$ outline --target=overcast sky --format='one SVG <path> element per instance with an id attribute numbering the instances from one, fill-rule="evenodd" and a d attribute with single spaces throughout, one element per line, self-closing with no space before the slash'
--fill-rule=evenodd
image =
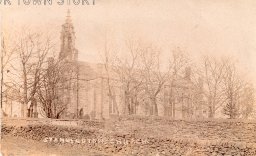
<path id="1" fill-rule="evenodd" d="M 25 25 L 29 26 L 34 29 L 51 31 L 58 40 L 60 35 L 61 27 L 65 20 L 67 9 L 70 8 L 73 23 L 75 28 L 76 36 L 76 46 L 79 51 L 79 59 L 86 61 L 98 61 L 98 54 L 100 46 L 106 30 L 111 38 L 116 43 L 131 35 L 141 38 L 153 43 L 158 46 L 167 54 L 173 48 L 179 46 L 191 55 L 197 57 L 202 54 L 208 53 L 212 55 L 232 55 L 237 57 L 241 66 L 247 71 L 252 78 L 256 80 L 256 1 L 252 0 L 234 0 L 230 1 L 216 0 L 135 0 L 96 0 L 96 6 L 59 6 L 55 5 L 49 6 L 5 6 L 1 6 L 2 28 L 6 31 L 10 32 Z"/>

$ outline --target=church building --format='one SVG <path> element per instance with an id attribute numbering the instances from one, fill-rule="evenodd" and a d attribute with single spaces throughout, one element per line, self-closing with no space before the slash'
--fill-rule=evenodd
<path id="1" fill-rule="evenodd" d="M 67 70 L 69 72 L 63 74 L 69 76 L 73 74 L 74 81 L 72 83 L 68 84 L 70 89 L 59 91 L 66 97 L 62 98 L 63 102 L 67 104 L 67 108 L 62 118 L 80 118 L 103 119 L 109 118 L 112 116 L 125 114 L 124 107 L 124 92 L 121 81 L 119 81 L 115 73 L 111 73 L 109 77 L 104 65 L 99 63 L 90 63 L 78 61 L 78 51 L 75 47 L 75 40 L 76 40 L 74 28 L 69 12 L 66 21 L 62 26 L 61 37 L 61 50 L 59 55 L 59 59 L 66 63 L 69 62 L 67 66 L 71 66 L 73 73 Z M 171 87 L 169 82 L 166 83 L 163 90 L 160 94 L 161 97 L 159 101 L 159 116 L 166 116 L 174 118 L 182 118 L 201 117 L 206 115 L 206 109 L 203 104 L 202 99 L 202 94 L 201 92 L 202 88 L 195 87 L 190 79 L 191 72 L 190 68 L 186 68 L 184 77 L 174 82 Z M 136 115 L 152 115 L 152 109 L 144 100 L 143 104 L 136 105 Z M 114 98 L 110 96 L 109 87 L 110 87 L 113 95 L 114 92 Z M 109 78 L 112 86 L 109 85 Z"/>
<path id="2" fill-rule="evenodd" d="M 125 97 L 124 84 L 119 80 L 117 75 L 113 72 L 109 73 L 107 72 L 104 64 L 98 63 L 91 63 L 80 61 L 78 61 L 78 56 L 79 52 L 76 48 L 76 39 L 75 30 L 70 15 L 69 10 L 64 24 L 62 25 L 60 39 L 60 52 L 57 61 L 61 63 L 62 70 L 61 71 L 62 78 L 69 81 L 64 81 L 64 83 L 59 84 L 57 91 L 58 96 L 55 101 L 57 105 L 64 106 L 59 118 L 74 119 L 78 118 L 89 119 L 107 119 L 114 116 L 127 114 L 125 103 L 126 102 Z M 193 118 L 204 117 L 207 113 L 207 109 L 204 104 L 202 90 L 202 81 L 199 86 L 192 83 L 191 78 L 191 68 L 186 68 L 184 76 L 180 76 L 179 79 L 175 80 L 172 82 L 167 81 L 159 95 L 157 103 L 158 107 L 158 115 L 173 118 Z M 149 100 L 142 100 L 139 98 L 134 101 L 134 99 L 128 102 L 133 103 L 132 113 L 127 113 L 143 116 L 153 115 L 154 107 L 151 105 Z M 13 113 L 13 111 L 21 108 L 12 108 L 14 102 L 9 101 L 4 108 L 6 115 L 12 117 L 20 117 L 21 113 L 17 111 Z M 37 99 L 37 108 L 33 109 L 33 114 L 38 114 L 38 117 L 46 117 L 46 115 L 39 115 L 43 112 L 40 108 L 40 103 Z M 52 58 L 48 58 L 48 70 L 55 60 Z M 21 105 L 15 104 L 16 107 Z"/>

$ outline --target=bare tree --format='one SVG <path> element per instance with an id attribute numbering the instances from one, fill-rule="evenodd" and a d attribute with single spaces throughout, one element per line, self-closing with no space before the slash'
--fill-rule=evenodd
<path id="1" fill-rule="evenodd" d="M 237 69 L 234 63 L 233 64 L 232 62 L 225 65 L 224 84 L 224 95 L 226 96 L 227 100 L 225 105 L 223 108 L 223 114 L 228 116 L 231 119 L 238 118 L 240 114 L 239 109 L 240 100 L 243 87 L 245 84 L 243 80 L 238 73 Z"/>
<path id="2" fill-rule="evenodd" d="M 22 109 L 22 113 L 23 117 L 32 117 L 32 114 L 35 100 L 35 96 L 36 92 L 40 79 L 44 63 L 48 53 L 53 49 L 53 43 L 52 43 L 50 38 L 46 37 L 42 34 L 38 33 L 24 32 L 21 36 L 17 38 L 15 45 L 16 49 L 16 52 L 18 56 L 18 62 L 20 62 L 20 69 L 16 68 L 17 72 L 21 75 L 22 79 L 22 85 L 23 83 L 22 90 L 23 94 L 22 103 L 23 104 Z"/>
<path id="3" fill-rule="evenodd" d="M 60 118 L 62 113 L 63 113 L 66 108 L 66 103 L 60 101 L 61 99 L 60 89 L 65 89 L 63 84 L 67 82 L 62 75 L 64 69 L 61 63 L 57 59 L 57 61 L 52 58 L 48 58 L 48 65 L 47 69 L 43 70 L 43 72 L 41 76 L 41 80 L 38 85 L 37 94 L 38 98 L 40 102 L 45 115 L 49 118 Z"/>
<path id="4" fill-rule="evenodd" d="M 175 97 L 179 96 L 177 94 L 178 91 L 176 87 L 175 86 L 175 82 L 177 82 L 182 79 L 184 79 L 183 75 L 182 77 L 181 75 L 186 68 L 188 65 L 189 67 L 189 61 L 188 54 L 187 54 L 178 47 L 174 49 L 171 54 L 172 54 L 170 59 L 169 62 L 170 73 L 169 74 L 169 78 L 168 82 L 170 86 L 169 97 L 169 101 L 167 104 L 171 109 L 171 113 L 168 113 L 172 116 L 171 117 L 175 118 L 175 113 L 176 109 L 175 102 Z"/>
<path id="5" fill-rule="evenodd" d="M 249 83 L 243 87 L 241 98 L 241 105 L 240 107 L 241 117 L 245 119 L 249 119 L 248 118 L 253 116 L 255 112 L 255 89 L 254 89 L 252 84 Z"/>
<path id="6" fill-rule="evenodd" d="M 126 58 L 117 57 L 115 58 L 115 62 L 113 66 L 114 71 L 118 76 L 122 85 L 122 88 L 124 92 L 124 105 L 123 112 L 126 114 L 135 114 L 136 110 L 136 105 L 139 103 L 137 103 L 135 94 L 138 90 L 142 83 L 142 81 L 140 75 L 140 65 L 139 60 L 140 62 L 139 56 L 140 58 L 139 54 L 141 46 L 139 42 L 135 40 L 130 39 L 126 41 L 126 46 L 128 51 L 127 56 L 124 57 Z"/>
<path id="7" fill-rule="evenodd" d="M 3 98 L 4 96 L 7 97 L 7 88 L 12 88 L 12 85 L 11 87 L 9 83 L 7 86 L 7 81 L 5 81 L 5 77 L 4 75 L 9 73 L 11 71 L 8 69 L 10 66 L 10 64 L 13 58 L 13 54 L 15 50 L 15 47 L 12 47 L 8 44 L 6 44 L 4 36 L 2 39 L 1 48 L 1 109 L 3 106 Z M 3 37 L 3 34 L 2 35 Z"/>
<path id="8" fill-rule="evenodd" d="M 169 80 L 170 74 L 170 68 L 171 70 L 170 66 L 167 71 L 163 71 L 161 64 L 160 57 L 160 51 L 152 46 L 150 44 L 150 46 L 143 48 L 141 52 L 141 60 L 143 67 L 142 67 L 143 87 L 145 91 L 146 95 L 150 100 L 151 105 L 152 109 L 152 114 L 158 116 L 158 103 L 157 101 L 160 94 L 164 87 L 164 84 Z"/>
<path id="9" fill-rule="evenodd" d="M 204 94 L 207 100 L 208 112 L 208 117 L 210 118 L 214 118 L 215 114 L 216 111 L 223 106 L 223 105 L 226 100 L 226 98 L 223 93 L 223 77 L 225 73 L 225 65 L 227 64 L 226 60 L 222 59 L 223 60 L 219 60 L 213 57 L 208 56 L 204 56 L 203 59 L 202 77 L 205 83 L 204 92 Z"/>
<path id="10" fill-rule="evenodd" d="M 114 61 L 113 63 L 114 56 L 114 52 L 110 44 L 110 42 L 108 38 L 107 33 L 105 33 L 104 40 L 103 51 L 102 49 L 103 54 L 101 53 L 99 53 L 101 57 L 104 67 L 104 68 L 106 72 L 106 76 L 107 90 L 108 90 L 107 95 L 109 98 L 109 102 L 110 106 L 109 106 L 111 110 L 112 111 L 116 112 L 117 115 L 120 115 L 119 110 L 116 98 L 116 92 L 115 94 L 114 84 L 116 84 L 116 82 L 113 77 L 113 69 Z M 110 104 L 111 102 L 113 105 L 113 106 Z M 103 109 L 102 107 L 101 109 Z M 113 107 L 115 108 L 112 108 Z"/>

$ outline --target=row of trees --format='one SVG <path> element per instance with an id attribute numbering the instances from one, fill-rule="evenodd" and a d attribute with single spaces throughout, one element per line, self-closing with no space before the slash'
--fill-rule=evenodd
<path id="1" fill-rule="evenodd" d="M 204 79 L 205 85 L 204 92 L 203 92 L 206 98 L 209 114 L 209 118 L 214 118 L 217 111 L 221 109 L 223 114 L 228 116 L 230 118 L 235 118 L 240 117 L 247 118 L 254 114 L 255 104 L 254 90 L 253 86 L 249 81 L 245 79 L 246 75 L 242 75 L 241 71 L 238 71 L 238 67 L 235 61 L 230 58 L 219 58 L 219 59 L 207 56 L 203 58 L 202 74 L 201 74 Z"/>
<path id="2" fill-rule="evenodd" d="M 125 56 L 113 55 L 117 53 L 110 50 L 114 49 L 112 45 L 105 40 L 102 56 L 109 79 L 111 79 L 111 72 L 118 76 L 121 81 L 122 87 L 124 91 L 124 113 L 129 114 L 136 114 L 136 107 L 144 101 L 148 102 L 146 107 L 151 108 L 153 115 L 158 115 L 158 107 L 163 99 L 163 95 L 159 95 L 164 92 L 164 87 L 167 83 L 170 87 L 169 99 L 169 105 L 175 105 L 175 88 L 176 82 L 185 78 L 185 73 L 188 66 L 190 70 L 186 72 L 192 71 L 190 80 L 193 85 L 193 88 L 200 92 L 194 93 L 194 98 L 189 101 L 195 105 L 199 105 L 203 103 L 202 107 L 194 106 L 186 109 L 192 109 L 206 107 L 209 118 L 215 118 L 218 111 L 229 118 L 248 118 L 254 116 L 255 110 L 255 99 L 254 94 L 255 92 L 252 84 L 239 70 L 238 64 L 234 58 L 228 57 L 222 57 L 204 56 L 197 60 L 191 60 L 187 54 L 179 48 L 175 48 L 172 52 L 169 58 L 162 59 L 161 50 L 151 44 L 147 44 L 134 40 L 130 40 L 126 41 L 125 48 L 122 48 L 122 53 Z M 112 85 L 108 79 L 110 97 L 114 97 L 111 90 Z M 193 110 L 186 110 L 189 112 L 193 112 Z M 201 92 L 202 96 L 198 96 Z M 171 107 L 175 110 L 175 106 Z"/>
<path id="3" fill-rule="evenodd" d="M 102 59 L 107 75 L 108 95 L 114 102 L 118 114 L 124 113 L 127 114 L 136 114 L 138 105 L 145 105 L 151 115 L 159 115 L 159 106 L 161 103 L 163 90 L 167 82 L 170 87 L 169 98 L 170 96 L 170 104 L 175 104 L 172 97 L 176 96 L 174 89 L 177 81 L 184 79 L 184 72 L 188 66 L 191 70 L 191 79 L 189 79 L 192 83 L 194 88 L 200 88 L 203 95 L 203 104 L 207 108 L 208 118 L 215 118 L 216 112 L 220 112 L 230 118 L 248 118 L 254 115 L 255 105 L 254 89 L 252 84 L 242 75 L 235 61 L 230 58 L 205 56 L 195 62 L 180 48 L 176 48 L 170 52 L 170 57 L 162 57 L 161 49 L 155 46 L 132 39 L 125 41 L 125 46 L 121 52 L 113 51 L 114 45 L 110 46 L 108 40 L 105 41 L 102 52 Z M 14 40 L 2 44 L 5 53 L 3 57 L 3 73 L 8 72 L 9 81 L 15 89 L 20 91 L 20 101 L 22 104 L 22 115 L 32 117 L 36 115 L 33 110 L 37 108 L 37 102 L 39 102 L 45 116 L 51 118 L 59 118 L 66 108 L 62 100 L 66 99 L 58 92 L 59 88 L 67 92 L 71 89 L 66 84 L 72 81 L 62 76 L 66 68 L 62 66 L 62 62 L 54 55 L 56 51 L 56 45 L 51 38 L 43 34 L 37 33 L 24 32 L 21 36 L 17 36 Z M 124 92 L 124 107 L 118 108 L 119 105 L 116 100 L 114 87 L 113 76 L 117 76 L 118 81 L 122 84 L 122 88 Z M 192 102 L 194 105 L 198 104 L 195 96 Z M 47 59 L 51 56 L 56 59 Z"/>
<path id="4" fill-rule="evenodd" d="M 117 76 L 121 84 L 121 87 L 124 92 L 124 100 L 123 113 L 128 114 L 136 114 L 137 110 L 137 106 L 141 104 L 146 104 L 151 115 L 158 115 L 159 100 L 161 100 L 161 95 L 160 95 L 163 90 L 166 83 L 173 83 L 177 78 L 181 74 L 188 64 L 188 59 L 183 52 L 178 49 L 172 53 L 172 57 L 168 61 L 168 63 L 163 63 L 161 60 L 161 50 L 158 48 L 150 44 L 143 44 L 139 41 L 133 40 L 126 40 L 126 48 L 123 48 L 122 51 L 123 56 L 113 55 L 111 48 L 107 41 L 105 42 L 103 51 L 102 56 L 103 63 L 107 72 L 108 80 L 109 95 L 114 101 L 113 85 L 116 85 L 111 83 L 111 79 L 116 76 Z"/>
<path id="5" fill-rule="evenodd" d="M 21 115 L 24 117 L 37 117 L 39 113 L 44 116 L 50 118 L 59 118 L 66 108 L 63 102 L 61 102 L 62 99 L 61 94 L 58 93 L 61 87 L 67 87 L 62 84 L 70 83 L 70 79 L 65 78 L 63 75 L 63 71 L 67 70 L 64 66 L 60 65 L 63 63 L 55 56 L 56 50 L 56 45 L 52 38 L 42 33 L 38 33 L 23 31 L 20 35 L 13 38 L 9 40 L 3 39 L 2 48 L 4 53 L 5 53 L 3 58 L 5 66 L 3 66 L 3 74 L 4 81 L 3 85 L 5 89 L 2 93 L 2 97 L 8 97 L 7 101 L 15 100 L 22 104 L 21 111 Z M 7 85 L 12 88 L 14 92 L 18 92 L 19 98 L 13 99 L 12 98 L 13 95 L 5 96 L 5 90 L 7 90 Z M 41 108 L 38 111 L 37 108 Z M 70 88 L 65 89 L 69 90 Z"/>

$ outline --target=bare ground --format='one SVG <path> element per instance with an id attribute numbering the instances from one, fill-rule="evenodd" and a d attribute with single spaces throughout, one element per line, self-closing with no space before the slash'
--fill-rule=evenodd
<path id="1" fill-rule="evenodd" d="M 223 155 L 247 155 L 256 156 L 256 122 L 232 121 L 227 120 L 221 121 L 180 121 L 172 120 L 136 118 L 123 118 L 116 120 L 108 120 L 101 123 L 100 125 L 96 122 L 91 121 L 81 127 L 67 127 L 37 123 L 40 121 L 34 121 L 38 124 L 31 124 L 26 126 L 22 124 L 7 122 L 2 126 L 3 138 L 1 143 L 2 145 L 2 152 L 6 155 L 12 154 L 13 156 L 20 155 L 58 156 L 63 155 L 74 156 L 78 155 L 95 156 L 112 155 L 116 156 L 127 155 L 146 155 L 155 156 L 184 155 L 188 156 Z M 148 138 L 150 143 L 143 146 L 134 146 L 130 145 L 118 147 L 107 144 L 108 145 L 85 146 L 66 144 L 53 144 L 45 143 L 42 141 L 45 136 L 58 137 L 71 137 L 78 138 L 89 137 L 122 138 Z"/>
<path id="2" fill-rule="evenodd" d="M 1 152 L 3 156 L 107 156 L 106 154 L 100 153 L 95 151 L 80 147 L 71 147 L 71 145 L 63 145 L 51 144 L 47 144 L 43 142 L 36 141 L 22 138 L 22 137 L 7 136 L 3 136 L 2 140 L 1 141 Z"/>

